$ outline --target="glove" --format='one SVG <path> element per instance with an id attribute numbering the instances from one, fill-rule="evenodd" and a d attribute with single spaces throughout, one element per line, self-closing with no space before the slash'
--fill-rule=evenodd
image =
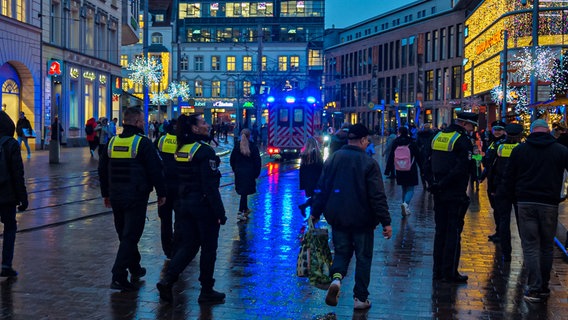
<path id="1" fill-rule="evenodd" d="M 439 193 L 441 191 L 441 187 L 440 184 L 436 183 L 433 183 L 429 186 L 428 190 L 429 192 L 434 194 L 435 193 Z"/>
<path id="2" fill-rule="evenodd" d="M 226 215 L 222 215 L 224 216 L 220 218 L 219 221 L 220 225 L 225 225 L 225 224 L 227 220 L 227 219 Z"/>
<path id="3" fill-rule="evenodd" d="M 20 201 L 20 204 L 17 208 L 19 212 L 25 211 L 28 207 L 28 201 L 27 199 L 25 200 Z"/>

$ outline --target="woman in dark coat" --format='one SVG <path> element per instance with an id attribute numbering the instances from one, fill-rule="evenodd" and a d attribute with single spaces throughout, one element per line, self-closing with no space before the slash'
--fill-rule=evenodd
<path id="1" fill-rule="evenodd" d="M 307 201 L 299 206 L 302 216 L 306 216 L 305 209 L 311 205 L 313 195 L 323 167 L 323 158 L 318 144 L 314 137 L 309 137 L 300 155 L 301 159 L 299 174 L 300 182 L 300 190 L 304 190 L 306 197 L 308 197 Z"/>
<path id="2" fill-rule="evenodd" d="M 239 221 L 243 221 L 247 219 L 248 215 L 251 211 L 248 207 L 248 195 L 256 193 L 256 178 L 260 175 L 261 165 L 260 153 L 256 145 L 250 143 L 251 132 L 248 128 L 241 131 L 241 138 L 240 143 L 235 145 L 230 157 L 230 164 L 235 176 L 235 191 L 241 196 L 237 218 Z"/>
<path id="3" fill-rule="evenodd" d="M 414 194 L 414 188 L 418 183 L 418 164 L 421 164 L 420 153 L 414 141 L 409 137 L 408 130 L 406 127 L 399 127 L 399 135 L 393 142 L 391 150 L 388 159 L 386 167 L 386 172 L 392 172 L 396 171 L 396 183 L 402 187 L 402 196 L 401 213 L 404 218 L 411 213 L 408 206 Z M 396 148 L 400 146 L 408 146 L 412 160 L 412 164 L 409 171 L 400 171 L 395 169 L 394 161 Z"/>

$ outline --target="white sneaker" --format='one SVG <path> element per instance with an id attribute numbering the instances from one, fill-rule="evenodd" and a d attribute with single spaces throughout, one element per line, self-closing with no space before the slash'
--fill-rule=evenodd
<path id="1" fill-rule="evenodd" d="M 408 207 L 408 204 L 407 204 L 403 202 L 401 205 L 401 213 L 402 217 L 406 217 L 406 216 L 410 215 L 410 211 Z"/>
<path id="2" fill-rule="evenodd" d="M 371 302 L 367 299 L 364 301 L 360 301 L 359 299 L 355 298 L 354 299 L 354 309 L 357 310 L 363 310 L 371 308 Z"/>
<path id="3" fill-rule="evenodd" d="M 247 219 L 246 215 L 244 213 L 240 212 L 237 215 L 237 221 L 246 221 Z"/>
<path id="4" fill-rule="evenodd" d="M 325 299 L 325 303 L 330 306 L 337 306 L 340 291 L 341 281 L 337 279 L 336 279 L 334 280 L 333 280 L 328 289 L 327 294 Z"/>

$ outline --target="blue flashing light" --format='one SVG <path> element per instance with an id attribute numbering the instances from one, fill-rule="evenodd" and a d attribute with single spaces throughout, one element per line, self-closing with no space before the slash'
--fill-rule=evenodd
<path id="1" fill-rule="evenodd" d="M 296 99 L 295 97 L 291 96 L 286 96 L 285 101 L 290 104 L 295 103 Z"/>
<path id="2" fill-rule="evenodd" d="M 314 97 L 310 96 L 306 98 L 306 101 L 311 104 L 313 104 L 317 101 L 316 100 Z"/>
<path id="3" fill-rule="evenodd" d="M 268 96 L 270 97 L 267 97 L 266 101 L 269 103 L 273 103 L 275 100 L 276 99 L 272 96 Z"/>

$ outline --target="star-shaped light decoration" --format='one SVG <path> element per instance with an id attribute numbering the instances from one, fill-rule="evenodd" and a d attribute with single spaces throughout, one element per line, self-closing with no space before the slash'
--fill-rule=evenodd
<path id="1" fill-rule="evenodd" d="M 160 91 L 162 92 L 152 92 L 151 102 L 155 105 L 165 105 L 169 99 L 167 95 L 164 91 Z"/>
<path id="2" fill-rule="evenodd" d="M 134 60 L 127 68 L 130 72 L 129 79 L 138 84 L 149 85 L 153 83 L 157 83 L 160 81 L 162 74 L 162 64 L 158 60 L 153 57 L 146 59 L 142 57 Z"/>
<path id="3" fill-rule="evenodd" d="M 536 77 L 541 80 L 549 81 L 552 77 L 553 63 L 555 61 L 556 57 L 553 51 L 547 47 L 535 47 L 535 58 L 533 58 L 530 47 L 525 47 L 520 53 L 514 56 L 519 63 L 519 69 L 515 72 L 526 79 L 530 78 L 533 69 Z"/>
<path id="4" fill-rule="evenodd" d="M 181 97 L 182 100 L 186 100 L 189 99 L 190 95 L 190 90 L 189 85 L 185 82 L 178 82 L 175 81 L 171 82 L 167 90 L 168 93 L 171 98 Z"/>

